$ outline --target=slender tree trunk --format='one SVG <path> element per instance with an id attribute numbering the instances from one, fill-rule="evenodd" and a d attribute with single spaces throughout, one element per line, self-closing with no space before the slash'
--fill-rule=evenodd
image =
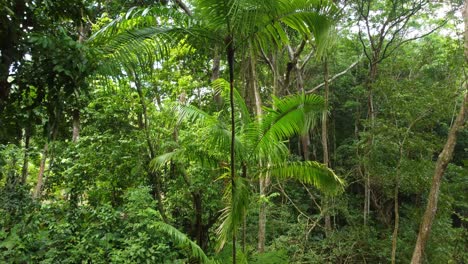
<path id="1" fill-rule="evenodd" d="M 72 134 L 72 142 L 76 143 L 78 141 L 80 132 L 80 110 L 78 105 L 77 108 L 72 111 L 72 123 L 73 127 Z M 85 39 L 86 31 L 85 32 L 85 27 L 81 21 L 78 31 L 79 36 L 78 39 L 78 43 L 83 43 Z M 81 15 L 83 18 L 83 10 L 81 10 Z M 79 101 L 79 98 L 76 98 L 76 101 Z M 78 97 L 78 93 L 76 96 Z"/>
<path id="2" fill-rule="evenodd" d="M 267 210 L 265 202 L 261 201 L 260 204 L 259 212 L 258 241 L 258 248 L 257 248 L 259 253 L 263 253 L 265 251 L 266 231 L 266 212 Z M 265 196 L 267 191 L 267 187 L 269 183 L 269 179 L 267 179 L 267 176 L 261 176 L 259 180 L 260 194 L 261 198 Z"/>
<path id="3" fill-rule="evenodd" d="M 200 247 L 203 245 L 204 238 L 203 237 L 203 221 L 202 217 L 203 215 L 202 198 L 202 194 L 198 191 L 194 192 L 192 192 L 194 206 L 195 212 L 195 236 L 197 243 Z"/>
<path id="4" fill-rule="evenodd" d="M 249 57 L 250 81 L 249 87 L 250 86 L 253 92 L 255 100 L 255 111 L 257 118 L 258 122 L 261 122 L 263 113 L 262 108 L 262 101 L 261 97 L 260 92 L 257 85 L 256 66 L 256 59 L 253 54 Z M 266 218 L 267 210 L 265 202 L 260 202 L 259 214 L 258 227 L 258 243 L 257 248 L 259 253 L 263 253 L 265 249 L 266 225 Z M 267 194 L 267 190 L 269 183 L 269 178 L 267 174 L 266 174 L 259 177 L 259 195 L 264 198 Z M 263 166 L 260 161 L 259 168 Z"/>
<path id="5" fill-rule="evenodd" d="M 265 251 L 266 231 L 266 217 L 267 209 L 265 203 L 261 202 L 259 210 L 259 221 L 258 240 L 257 249 L 259 253 L 263 253 Z M 277 53 L 275 50 L 270 61 L 271 65 L 271 69 L 273 73 L 273 95 L 277 95 L 279 89 L 278 62 Z M 270 178 L 267 173 L 264 177 L 260 177 L 259 182 L 259 192 L 260 196 L 266 196 L 268 193 L 268 188 L 271 182 Z M 256 113 L 259 118 L 258 122 L 261 122 L 262 110 L 262 104 L 260 96 L 258 102 L 256 99 Z M 254 72 L 254 81 L 256 81 L 255 67 L 251 67 Z M 258 94 L 258 89 L 256 88 L 257 92 Z M 259 165 L 262 167 L 262 164 Z"/>
<path id="6" fill-rule="evenodd" d="M 464 125 L 468 110 L 468 84 L 465 75 L 465 92 L 464 99 L 459 112 L 455 121 L 450 129 L 447 140 L 443 149 L 439 155 L 434 173 L 431 187 L 426 208 L 419 231 L 411 262 L 413 264 L 418 264 L 422 263 L 426 244 L 429 236 L 435 215 L 437 211 L 437 205 L 441 181 L 447 166 L 453 155 L 453 151 L 456 143 L 458 130 Z M 468 61 L 468 0 L 464 0 L 463 14 L 464 24 L 464 45 L 465 67 Z"/>
<path id="7" fill-rule="evenodd" d="M 72 114 L 73 118 L 73 128 L 72 141 L 76 143 L 79 138 L 80 128 L 80 111 L 79 109 L 75 109 Z"/>
<path id="8" fill-rule="evenodd" d="M 151 138 L 149 130 L 149 121 L 146 104 L 145 102 L 140 80 L 137 73 L 133 72 L 134 76 L 135 84 L 139 98 L 142 109 L 143 120 L 143 124 L 145 135 L 146 140 L 149 152 L 149 156 L 150 160 L 154 159 L 156 154 L 155 155 L 155 150 L 153 145 L 151 141 Z M 163 221 L 167 222 L 167 218 L 164 207 L 162 199 L 162 188 L 161 190 L 162 185 L 160 177 L 157 173 L 152 170 L 148 168 L 148 174 L 150 177 L 150 182 L 153 182 L 153 186 L 152 191 L 158 203 L 157 204 L 158 210 L 162 217 Z"/>
<path id="9" fill-rule="evenodd" d="M 442 151 L 439 155 L 434 173 L 431 187 L 425 212 L 423 216 L 411 262 L 413 264 L 418 264 L 422 263 L 426 244 L 429 236 L 435 215 L 437 211 L 437 205 L 442 178 L 445 172 L 446 168 L 452 157 L 454 148 L 456 143 L 457 135 L 458 130 L 464 125 L 468 107 L 468 94 L 465 93 L 462 105 L 455 121 L 450 129 L 446 143 Z M 466 3 L 465 5 L 465 13 L 466 11 Z"/>
<path id="10" fill-rule="evenodd" d="M 369 158 L 374 142 L 374 138 L 373 134 L 374 132 L 376 115 L 374 103 L 374 95 L 373 88 L 374 82 L 377 76 L 377 63 L 371 60 L 370 65 L 369 74 L 366 86 L 368 91 L 368 118 L 370 121 L 370 138 L 368 143 L 366 156 Z M 371 191 L 370 180 L 370 174 L 368 166 L 364 164 L 363 169 L 364 167 L 365 185 L 365 190 L 364 213 L 364 224 L 367 225 L 367 222 L 370 211 L 370 195 Z M 373 57 L 379 57 L 377 55 Z"/>
<path id="11" fill-rule="evenodd" d="M 392 264 L 396 263 L 397 240 L 399 228 L 399 192 L 401 173 L 401 165 L 403 158 L 404 150 L 404 146 L 412 128 L 417 122 L 425 116 L 425 113 L 417 118 L 409 125 L 403 138 L 399 143 L 399 157 L 396 169 L 395 185 L 394 190 L 394 228 L 392 236 L 392 254 L 391 258 Z"/>
<path id="12" fill-rule="evenodd" d="M 193 15 L 192 12 L 184 2 L 181 1 L 183 0 L 174 0 L 174 1 L 188 16 L 192 16 Z"/>
<path id="13" fill-rule="evenodd" d="M 404 141 L 400 146 L 400 155 L 396 170 L 396 175 L 394 193 L 394 228 L 392 236 L 392 251 L 391 260 L 392 264 L 396 264 L 396 255 L 397 245 L 399 226 L 399 196 L 400 176 L 401 164 L 403 156 L 403 147 Z"/>
<path id="14" fill-rule="evenodd" d="M 304 160 L 310 160 L 310 152 L 309 148 L 310 144 L 310 138 L 309 131 L 306 131 L 304 135 L 300 136 L 301 145 L 303 153 L 303 156 Z M 302 71 L 296 63 L 294 67 L 295 67 L 296 76 L 297 88 L 300 93 L 304 93 L 304 86 L 303 75 Z"/>
<path id="15" fill-rule="evenodd" d="M 28 123 L 25 129 L 24 140 L 25 143 L 24 150 L 25 151 L 24 156 L 22 170 L 21 184 L 26 184 L 28 175 L 29 162 L 29 158 L 30 138 L 30 124 Z"/>
<path id="16" fill-rule="evenodd" d="M 329 162 L 328 139 L 328 117 L 329 95 L 329 81 L 328 60 L 325 58 L 323 66 L 324 68 L 324 99 L 325 109 L 322 114 L 322 135 L 321 140 L 322 138 L 323 156 L 323 162 L 326 166 L 330 166 Z M 324 203 L 322 207 L 325 212 L 324 219 L 325 217 L 325 228 L 327 235 L 332 229 L 330 216 L 329 209 L 330 205 L 330 201 L 329 197 L 324 197 Z"/>
<path id="17" fill-rule="evenodd" d="M 45 143 L 40 164 L 39 172 L 37 181 L 33 194 L 33 198 L 36 199 L 40 198 L 42 190 L 43 184 L 44 175 L 46 164 L 48 153 L 48 143 Z"/>
<path id="18" fill-rule="evenodd" d="M 232 201 L 231 203 L 235 202 L 235 194 L 236 190 L 235 177 L 235 117 L 234 94 L 234 55 L 235 51 L 232 36 L 228 36 L 225 41 L 227 46 L 226 47 L 227 60 L 228 64 L 229 73 L 230 95 L 231 121 L 231 135 L 230 158 L 231 182 L 231 196 Z M 233 264 L 236 264 L 236 232 L 235 227 L 233 227 L 232 234 L 232 258 Z M 235 206 L 234 204 L 230 206 Z"/>

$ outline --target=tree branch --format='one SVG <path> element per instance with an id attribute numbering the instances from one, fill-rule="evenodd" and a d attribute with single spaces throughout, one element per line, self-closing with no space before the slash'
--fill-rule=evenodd
<path id="1" fill-rule="evenodd" d="M 339 77 L 345 74 L 354 67 L 360 62 L 363 56 L 364 55 L 360 55 L 358 59 L 342 72 L 338 73 L 331 77 L 328 81 L 328 83 L 330 83 Z M 306 91 L 306 94 L 309 94 L 314 92 L 325 85 L 325 82 L 322 83 L 314 87 L 312 90 Z"/>
<path id="2" fill-rule="evenodd" d="M 183 0 L 173 0 L 177 6 L 179 6 L 188 16 L 192 16 L 193 15 L 192 11 L 188 8 L 186 4 L 181 1 Z"/>

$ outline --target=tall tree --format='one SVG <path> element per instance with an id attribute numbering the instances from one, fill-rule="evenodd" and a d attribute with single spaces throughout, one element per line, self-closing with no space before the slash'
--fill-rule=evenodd
<path id="1" fill-rule="evenodd" d="M 461 94 L 464 94 L 458 114 L 449 131 L 446 142 L 443 149 L 439 155 L 437 160 L 427 204 L 420 227 L 415 247 L 411 261 L 412 264 L 419 264 L 423 262 L 425 248 L 437 210 L 440 188 L 444 174 L 448 165 L 452 158 L 457 139 L 457 134 L 464 125 L 468 114 L 468 83 L 466 73 L 466 68 L 468 64 L 468 1 L 465 0 L 462 14 L 464 22 L 464 52 L 465 60 L 464 69 L 465 75 L 464 81 L 465 87 Z"/>
<path id="2" fill-rule="evenodd" d="M 410 27 L 412 22 L 422 11 L 426 11 L 427 7 L 430 3 L 426 0 L 407 1 L 403 0 L 380 1 L 374 0 L 358 0 L 356 3 L 356 10 L 359 17 L 359 32 L 358 36 L 364 53 L 368 61 L 368 71 L 366 81 L 363 83 L 367 91 L 367 119 L 369 123 L 370 136 L 367 140 L 364 156 L 369 156 L 372 152 L 372 147 L 374 143 L 373 132 L 375 128 L 377 111 L 374 98 L 375 94 L 375 83 L 377 79 L 381 62 L 393 54 L 400 46 L 411 41 L 431 34 L 442 25 L 436 26 L 428 31 L 415 36 L 407 36 L 407 32 Z M 363 213 L 364 223 L 367 223 L 368 217 L 370 210 L 371 174 L 369 166 L 365 163 L 361 164 L 364 184 L 364 208 Z"/>
<path id="3" fill-rule="evenodd" d="M 164 38 L 171 37 L 172 41 L 186 39 L 189 43 L 202 49 L 206 44 L 208 40 L 224 48 L 228 69 L 228 79 L 230 87 L 231 125 L 230 165 L 232 202 L 236 201 L 236 186 L 235 137 L 236 133 L 234 97 L 235 65 L 235 53 L 249 48 L 247 44 L 252 42 L 265 46 L 268 41 L 272 40 L 277 45 L 282 45 L 285 41 L 284 37 L 286 33 L 281 26 L 282 23 L 306 36 L 313 34 L 318 43 L 322 44 L 331 24 L 330 14 L 333 10 L 332 5 L 322 1 L 301 0 L 289 1 L 228 1 L 201 0 L 194 2 L 195 8 L 193 17 L 182 18 L 192 27 L 178 28 L 173 25 L 168 28 L 148 28 L 148 20 L 131 25 L 133 32 L 123 31 L 116 37 L 117 41 L 112 43 L 114 51 L 121 54 L 132 50 L 143 49 L 148 45 L 148 41 L 140 41 L 150 38 L 157 39 L 151 45 L 164 45 Z M 121 18 L 105 28 L 101 32 L 109 31 L 113 33 L 120 22 L 128 20 Z M 232 237 L 233 251 L 233 262 L 236 263 L 236 231 L 233 227 Z M 130 49 L 128 44 L 135 45 Z M 143 16 L 149 13 L 146 10 Z M 139 12 L 137 17 L 141 17 Z"/>

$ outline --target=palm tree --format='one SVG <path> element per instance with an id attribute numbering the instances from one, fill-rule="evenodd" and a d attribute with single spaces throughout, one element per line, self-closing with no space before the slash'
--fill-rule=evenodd
<path id="1" fill-rule="evenodd" d="M 326 39 L 327 33 L 333 22 L 332 15 L 334 11 L 334 5 L 325 0 L 267 0 L 263 1 L 249 0 L 197 0 L 192 3 L 194 7 L 193 16 L 160 7 L 141 10 L 132 9 L 124 16 L 118 18 L 97 33 L 98 39 L 105 40 L 104 48 L 112 53 L 111 57 L 123 61 L 128 60 L 128 54 L 140 54 L 144 52 L 159 56 L 164 56 L 169 46 L 176 42 L 184 41 L 194 47 L 201 50 L 214 46 L 223 47 L 228 67 L 229 77 L 229 104 L 231 109 L 230 132 L 230 160 L 231 200 L 235 201 L 237 188 L 236 183 L 236 138 L 236 116 L 234 104 L 234 75 L 235 54 L 250 48 L 256 51 L 255 47 L 264 47 L 271 43 L 279 47 L 287 42 L 285 26 L 302 34 L 307 38 L 314 37 L 319 49 L 326 46 Z M 232 235 L 233 247 L 233 263 L 235 263 L 236 245 L 236 235 L 234 231 Z"/>
<path id="2" fill-rule="evenodd" d="M 241 165 L 242 177 L 235 177 L 235 194 L 232 193 L 232 184 L 227 186 L 224 197 L 227 203 L 222 215 L 223 222 L 218 229 L 219 241 L 218 250 L 222 247 L 229 237 L 236 236 L 248 209 L 250 193 L 249 181 L 270 175 L 279 179 L 292 178 L 307 184 L 311 184 L 330 195 L 340 192 L 343 182 L 325 165 L 310 161 L 296 162 L 289 161 L 290 154 L 284 140 L 309 130 L 314 125 L 318 115 L 324 110 L 324 101 L 320 96 L 300 94 L 290 96 L 280 99 L 274 97 L 271 108 L 266 108 L 263 118 L 251 119 L 246 104 L 238 92 L 234 88 L 234 111 L 240 114 L 235 116 L 237 127 L 234 145 L 236 146 L 236 158 Z M 212 115 L 192 105 L 178 105 L 176 108 L 179 115 L 179 120 L 185 119 L 192 123 L 198 122 L 200 126 L 204 128 L 204 146 L 208 146 L 209 150 L 219 153 L 226 153 L 232 143 L 230 135 L 229 122 L 232 110 L 223 108 L 220 113 Z M 206 148 L 195 152 L 192 146 L 178 146 L 177 148 L 153 160 L 153 167 L 159 167 L 171 162 L 175 159 L 195 161 L 206 164 L 207 154 L 212 161 L 217 158 L 207 153 L 199 156 L 200 152 L 207 152 Z M 230 92 L 230 84 L 221 78 L 213 83 L 214 88 L 223 94 L 225 99 Z M 216 169 L 219 162 L 215 160 L 211 165 Z M 263 167 L 257 166 L 264 163 Z"/>

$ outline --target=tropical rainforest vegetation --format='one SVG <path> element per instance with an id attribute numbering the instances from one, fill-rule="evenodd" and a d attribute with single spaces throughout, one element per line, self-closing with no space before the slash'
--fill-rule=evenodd
<path id="1" fill-rule="evenodd" d="M 445 263 L 468 263 L 468 130 L 467 126 L 468 12 L 463 1 L 395 0 L 94 0 L 2 0 L 0 6 L 0 263 Z"/>

